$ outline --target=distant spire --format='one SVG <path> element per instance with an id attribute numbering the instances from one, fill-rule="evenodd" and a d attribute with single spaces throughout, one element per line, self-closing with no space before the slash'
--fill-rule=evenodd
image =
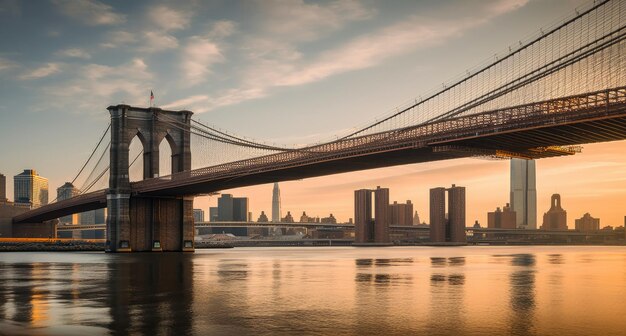
<path id="1" fill-rule="evenodd" d="M 421 224 L 420 219 L 420 218 L 417 211 L 415 211 L 413 219 L 413 225 L 416 225 Z"/>
<path id="2" fill-rule="evenodd" d="M 272 222 L 281 222 L 281 206 L 280 191 L 278 183 L 274 183 L 272 201 Z"/>

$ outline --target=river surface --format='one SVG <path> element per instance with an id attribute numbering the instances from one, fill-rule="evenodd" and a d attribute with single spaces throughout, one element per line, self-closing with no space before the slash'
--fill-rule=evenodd
<path id="1" fill-rule="evenodd" d="M 0 335 L 361 335 L 626 335 L 626 247 L 535 247 L 412 247 L 370 248 L 335 247 L 287 248 L 247 248 L 200 250 L 193 254 L 117 254 L 61 252 L 57 253 L 21 252 L 0 254 Z"/>

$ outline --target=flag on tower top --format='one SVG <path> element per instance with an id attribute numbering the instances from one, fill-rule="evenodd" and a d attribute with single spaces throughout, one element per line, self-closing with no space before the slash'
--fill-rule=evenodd
<path id="1" fill-rule="evenodd" d="M 152 90 L 151 89 L 150 100 L 153 100 L 154 99 L 154 95 Z"/>

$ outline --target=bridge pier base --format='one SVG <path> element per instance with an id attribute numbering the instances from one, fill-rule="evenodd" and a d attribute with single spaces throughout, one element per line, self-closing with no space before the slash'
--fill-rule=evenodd
<path id="1" fill-rule="evenodd" d="M 164 251 L 193 252 L 194 246 L 193 197 L 133 197 L 126 198 L 122 197 L 115 200 L 109 200 L 109 209 L 113 210 L 109 216 L 107 244 L 107 252 L 160 252 Z"/>

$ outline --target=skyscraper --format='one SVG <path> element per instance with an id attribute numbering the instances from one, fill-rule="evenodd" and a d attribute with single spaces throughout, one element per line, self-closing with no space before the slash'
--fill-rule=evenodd
<path id="1" fill-rule="evenodd" d="M 6 194 L 6 179 L 5 175 L 1 174 L 0 175 L 0 202 L 5 202 L 7 201 Z"/>
<path id="2" fill-rule="evenodd" d="M 364 243 L 368 243 L 373 237 L 374 222 L 372 214 L 372 191 L 368 189 L 355 190 L 355 243 L 361 244 Z"/>
<path id="3" fill-rule="evenodd" d="M 466 242 L 465 223 L 465 187 L 458 187 L 453 184 L 451 188 L 447 189 L 441 187 L 430 189 L 430 234 L 431 242 L 451 242 L 462 243 Z M 448 193 L 448 213 L 446 217 L 446 190 Z"/>
<path id="4" fill-rule="evenodd" d="M 381 188 L 378 186 L 374 191 L 374 209 L 375 207 L 374 233 L 375 243 L 389 243 L 389 197 L 389 188 Z"/>
<path id="5" fill-rule="evenodd" d="M 534 160 L 517 159 L 513 157 L 510 164 L 510 202 L 512 210 L 516 212 L 516 226 L 529 229 L 537 229 L 537 203 L 536 180 L 536 169 Z"/>
<path id="6" fill-rule="evenodd" d="M 466 223 L 465 191 L 465 187 L 458 187 L 453 184 L 451 188 L 448 189 L 448 214 L 449 238 L 449 242 L 466 242 L 467 240 L 465 231 Z"/>
<path id="7" fill-rule="evenodd" d="M 216 207 L 210 207 L 209 210 L 209 221 L 212 222 L 218 221 L 218 208 Z"/>
<path id="8" fill-rule="evenodd" d="M 57 189 L 57 200 L 60 201 L 72 198 L 73 197 L 79 195 L 79 191 L 71 182 L 67 182 L 62 186 Z M 59 218 L 61 223 L 74 224 L 79 224 L 78 214 L 74 214 L 66 216 Z"/>
<path id="9" fill-rule="evenodd" d="M 431 242 L 446 242 L 446 228 L 447 224 L 445 204 L 445 188 L 441 187 L 430 189 L 430 238 Z"/>
<path id="10" fill-rule="evenodd" d="M 281 216 L 281 208 L 280 191 L 278 183 L 274 183 L 272 199 L 272 222 L 280 222 L 282 217 Z"/>
<path id="11" fill-rule="evenodd" d="M 218 198 L 217 216 L 218 221 L 248 221 L 248 198 L 242 197 L 234 197 L 230 194 L 222 194 L 220 198 Z"/>
<path id="12" fill-rule="evenodd" d="M 389 244 L 389 189 L 377 187 L 375 190 L 363 189 L 355 191 L 355 244 L 365 244 L 370 243 Z M 372 192 L 374 195 L 374 218 L 372 215 Z"/>
<path id="13" fill-rule="evenodd" d="M 48 203 L 48 181 L 46 178 L 39 176 L 35 170 L 31 169 L 26 169 L 21 173 L 15 176 L 14 177 L 14 202 L 20 204 L 28 204 L 32 209 L 37 208 Z"/>

